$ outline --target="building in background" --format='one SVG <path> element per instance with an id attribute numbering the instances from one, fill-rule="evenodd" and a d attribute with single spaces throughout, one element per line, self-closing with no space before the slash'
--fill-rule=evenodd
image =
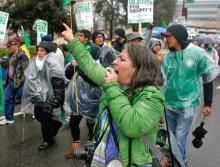
<path id="1" fill-rule="evenodd" d="M 196 0 L 192 3 L 188 3 L 186 2 L 191 0 L 177 0 L 175 16 L 174 17 L 174 22 L 178 22 L 187 26 L 190 30 L 190 31 L 195 33 L 196 34 L 200 33 L 209 34 L 213 34 L 220 33 L 220 0 Z M 182 13 L 183 1 L 185 1 L 185 8 L 187 8 L 187 20 L 184 19 L 186 18 L 182 16 Z"/>
<path id="2" fill-rule="evenodd" d="M 185 3 L 185 7 L 187 8 L 187 20 L 190 21 L 202 22 L 205 21 L 211 21 L 216 22 L 220 20 L 218 14 L 218 12 L 220 4 L 220 0 L 194 0 L 194 3 L 189 3 Z M 175 16 L 177 17 L 182 15 L 182 12 L 183 0 L 177 0 L 176 11 Z M 188 1 L 186 0 L 185 0 L 185 2 Z"/>

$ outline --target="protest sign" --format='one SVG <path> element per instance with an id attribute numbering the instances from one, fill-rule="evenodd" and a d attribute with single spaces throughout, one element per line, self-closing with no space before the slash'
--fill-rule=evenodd
<path id="1" fill-rule="evenodd" d="M 33 30 L 37 31 L 37 46 L 40 42 L 42 37 L 48 34 L 48 25 L 47 21 L 39 19 L 37 20 L 36 20 L 33 26 Z"/>
<path id="2" fill-rule="evenodd" d="M 4 40 L 7 26 L 9 15 L 8 13 L 0 11 L 0 43 L 4 43 Z"/>
<path id="3" fill-rule="evenodd" d="M 128 23 L 152 23 L 153 21 L 153 0 L 128 0 Z"/>
<path id="4" fill-rule="evenodd" d="M 74 6 L 73 7 L 76 20 L 77 27 L 80 31 L 80 29 L 84 29 L 91 30 L 91 29 L 93 26 L 93 16 L 92 3 L 89 1 L 83 1 L 85 2 L 81 2 L 74 4 Z"/>

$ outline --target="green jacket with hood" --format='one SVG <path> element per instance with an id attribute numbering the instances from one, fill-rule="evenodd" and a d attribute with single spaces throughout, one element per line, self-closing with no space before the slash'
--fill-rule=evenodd
<path id="1" fill-rule="evenodd" d="M 201 83 L 200 78 L 203 77 L 203 81 L 207 83 L 213 80 L 219 73 L 219 67 L 215 65 L 213 61 L 207 54 L 204 50 L 188 42 L 187 39 L 188 35 L 187 32 L 179 28 L 180 29 L 173 30 L 172 34 L 177 40 L 181 46 L 183 50 L 177 51 L 173 48 L 169 48 L 170 52 L 166 55 L 162 63 L 162 70 L 165 81 L 165 102 L 167 106 L 177 108 L 191 108 L 199 106 L 200 102 L 201 92 Z"/>
<path id="2" fill-rule="evenodd" d="M 102 97 L 100 101 L 99 116 L 107 106 L 108 107 L 115 122 L 118 129 L 119 145 L 120 154 L 120 158 L 126 165 L 128 162 L 128 138 L 131 137 L 132 139 L 132 156 L 131 160 L 133 164 L 140 166 L 147 163 L 151 163 L 152 159 L 149 149 L 145 144 L 142 138 L 145 134 L 155 142 L 156 140 L 156 133 L 158 130 L 159 119 L 163 116 L 164 96 L 158 88 L 151 86 L 147 86 L 141 89 L 137 90 L 135 95 L 128 99 L 126 92 L 122 90 L 120 85 L 114 82 L 106 84 L 104 82 L 104 78 L 106 74 L 106 69 L 96 64 L 90 55 L 84 48 L 82 44 L 76 39 L 73 39 L 69 44 L 69 50 L 73 53 L 78 64 L 85 74 L 94 82 L 103 87 L 103 93 Z"/>

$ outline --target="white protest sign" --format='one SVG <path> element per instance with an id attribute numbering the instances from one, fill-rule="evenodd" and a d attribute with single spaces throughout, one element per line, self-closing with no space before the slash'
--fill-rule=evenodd
<path id="1" fill-rule="evenodd" d="M 37 31 L 37 45 L 41 42 L 41 38 L 46 35 L 48 34 L 48 25 L 47 21 L 39 19 L 37 20 L 36 20 L 33 26 L 33 30 Z"/>
<path id="2" fill-rule="evenodd" d="M 128 0 L 128 23 L 152 23 L 153 21 L 153 0 Z"/>
<path id="3" fill-rule="evenodd" d="M 4 43 L 4 40 L 7 26 L 9 15 L 8 13 L 0 11 L 0 43 Z"/>
<path id="4" fill-rule="evenodd" d="M 93 26 L 93 17 L 92 6 L 92 2 L 88 1 L 83 1 L 85 2 L 81 2 L 74 4 L 73 8 L 74 10 L 76 20 L 77 28 L 80 29 L 84 29 L 91 30 L 91 29 Z"/>

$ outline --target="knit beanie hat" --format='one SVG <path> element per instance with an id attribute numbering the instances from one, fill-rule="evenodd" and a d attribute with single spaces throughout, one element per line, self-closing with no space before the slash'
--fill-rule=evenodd
<path id="1" fill-rule="evenodd" d="M 47 53 L 54 52 L 55 49 L 52 43 L 52 42 L 45 41 L 41 41 L 38 46 L 38 48 L 44 48 L 45 49 Z"/>
<path id="2" fill-rule="evenodd" d="M 50 35 L 46 35 L 42 37 L 41 40 L 41 41 L 45 41 L 52 42 L 52 36 Z"/>
<path id="3" fill-rule="evenodd" d="M 125 38 L 125 30 L 123 28 L 119 28 L 115 30 L 114 33 L 118 35 L 123 38 Z"/>

